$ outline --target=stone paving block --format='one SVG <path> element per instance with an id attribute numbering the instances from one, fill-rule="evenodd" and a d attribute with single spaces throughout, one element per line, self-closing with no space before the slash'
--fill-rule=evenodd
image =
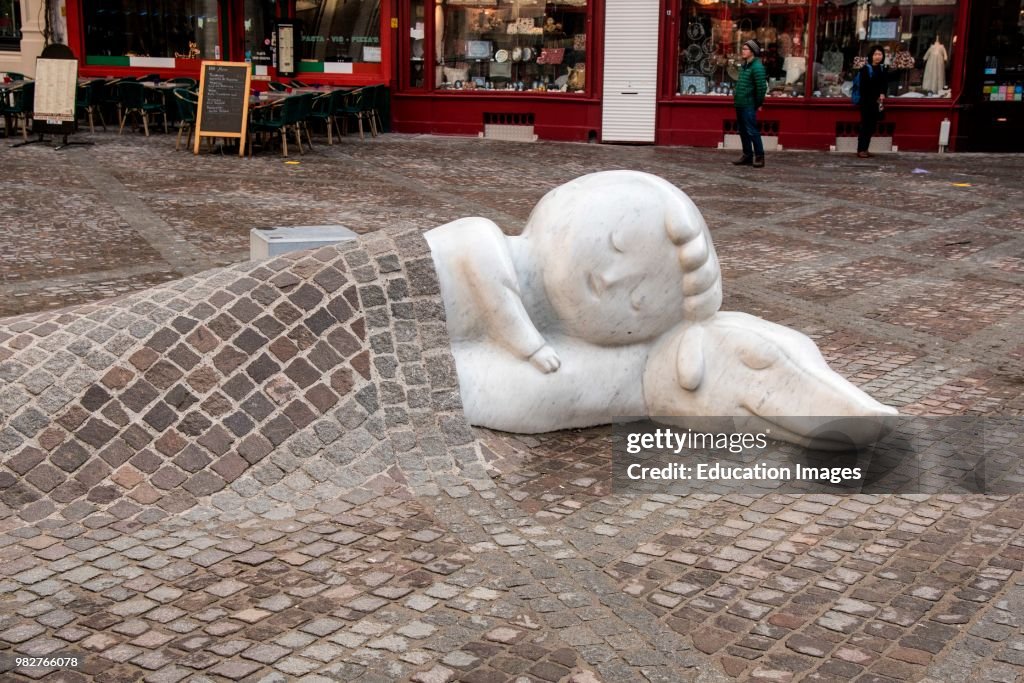
<path id="1" fill-rule="evenodd" d="M 49 635 L 120 660 L 108 677 L 166 680 L 243 677 L 292 680 L 310 663 L 341 679 L 430 681 L 460 677 L 579 676 L 563 643 L 606 680 L 668 680 L 700 662 L 738 677 L 828 680 L 881 677 L 992 681 L 1022 666 L 1008 634 L 1020 624 L 989 618 L 1016 590 L 1009 576 L 986 574 L 989 567 L 1020 571 L 1017 498 L 752 496 L 626 499 L 607 490 L 607 441 L 587 431 L 523 438 L 477 430 L 469 437 L 447 419 L 459 410 L 452 363 L 433 356 L 446 345 L 428 252 L 418 230 L 402 236 L 392 228 L 343 249 L 208 272 L 115 302 L 0 322 L 0 365 L 16 357 L 18 390 L 0 395 L 16 423 L 0 421 L 2 501 L 19 513 L 1 520 L 21 530 L 36 524 L 77 543 L 107 543 L 142 528 L 183 536 L 95 555 L 36 556 L 55 576 L 22 566 L 0 584 L 3 594 L 51 600 L 19 604 L 18 614 L 47 630 L 24 641 L 46 649 Z M 722 170 L 716 153 L 680 150 L 672 155 L 617 148 L 615 162 L 656 170 L 688 190 L 711 217 L 730 288 L 728 304 L 808 331 L 837 370 L 909 411 L 1020 413 L 1020 392 L 1003 377 L 1024 357 L 1005 341 L 1015 329 L 1019 278 L 1008 257 L 1022 251 L 1006 202 L 1014 190 L 992 173 L 969 191 L 986 194 L 986 210 L 935 222 L 946 204 L 932 188 L 899 183 L 915 160 L 898 158 L 872 169 L 842 168 L 843 188 L 809 205 L 824 166 L 814 155 L 790 155 L 785 182 L 772 183 L 757 226 L 733 206 L 749 181 Z M 441 193 L 437 167 L 409 152 L 428 148 L 487 168 L 512 158 L 457 141 L 381 136 L 356 156 L 342 144 L 320 152 L 374 169 L 373 182 L 345 175 L 369 232 L 406 214 L 419 229 L 470 213 L 497 216 L 479 199 Z M 146 196 L 174 234 L 203 234 L 207 244 L 244 246 L 228 227 L 194 226 L 192 215 L 217 215 L 216 199 L 202 199 L 210 213 L 183 212 L 173 185 Z M 527 152 L 531 166 L 552 174 L 598 167 L 602 148 L 554 145 Z M 467 483 L 472 467 L 444 439 L 484 443 L 503 477 Z M 115 153 L 97 146 L 97 167 L 116 156 L 121 180 L 138 173 L 148 149 L 122 136 Z M 406 175 L 416 202 L 397 200 L 382 214 L 369 190 Z M 954 259 L 930 241 L 962 225 L 971 222 L 981 250 L 960 246 Z M 860 184 L 903 187 L 900 207 L 862 207 Z M 242 641 L 283 647 L 290 672 L 245 657 Z M 504 629 L 556 639 L 537 651 L 483 637 Z M 361 485 L 394 463 L 391 452 L 410 453 L 389 476 L 339 506 L 342 485 Z M 182 175 L 200 168 L 214 188 L 225 180 L 204 155 L 186 162 L 160 158 Z M 520 228 L 537 193 L 501 202 L 512 232 Z M 301 627 L 325 618 L 342 622 L 327 645 Z M 947 158 L 931 160 L 933 179 L 975 170 Z M 168 464 L 191 445 L 204 448 L 209 463 Z M 292 481 L 287 507 L 264 495 L 278 481 Z M 27 299 L 79 304 L 72 287 Z M 274 385 L 281 403 L 253 397 L 274 384 L 274 366 L 293 388 Z M 246 223 L 244 203 L 234 202 L 217 224 Z M 190 655 L 170 645 L 168 639 L 210 638 Z M 39 550 L 25 533 L 4 546 L 31 555 Z M 442 652 L 476 657 L 463 666 L 436 663 Z M 127 585 L 145 575 L 158 580 L 136 596 Z M 246 588 L 216 596 L 208 589 L 233 580 Z M 515 586 L 486 581 L 512 574 L 531 577 Z M 420 500 L 406 485 L 450 495 Z M 325 519 L 300 522 L 320 499 Z M 282 414 L 286 421 L 265 437 L 262 424 Z M 11 149 L 15 174 L 32 159 Z M 151 174 L 127 190 L 135 193 L 161 179 Z M 362 391 L 372 377 L 396 383 Z M 330 660 L 337 647 L 359 662 Z M 309 489 L 334 478 L 324 498 Z M 238 535 L 256 546 L 220 545 Z M 380 449 L 378 436 L 387 431 L 392 451 Z M 89 210 L 114 215 L 102 202 Z"/>

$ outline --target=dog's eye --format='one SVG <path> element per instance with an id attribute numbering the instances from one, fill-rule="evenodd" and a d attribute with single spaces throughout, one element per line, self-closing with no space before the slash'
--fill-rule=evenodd
<path id="1" fill-rule="evenodd" d="M 756 370 L 767 368 L 776 362 L 779 358 L 779 354 L 778 350 L 770 346 L 756 346 L 742 350 L 739 355 L 740 359 L 746 366 Z"/>

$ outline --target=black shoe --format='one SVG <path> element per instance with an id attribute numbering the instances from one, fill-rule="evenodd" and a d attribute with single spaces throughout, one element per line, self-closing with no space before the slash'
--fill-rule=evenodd
<path id="1" fill-rule="evenodd" d="M 752 165 L 753 161 L 752 157 L 744 155 L 739 159 L 731 163 L 737 166 Z"/>
<path id="2" fill-rule="evenodd" d="M 751 165 L 756 168 L 763 168 L 765 165 L 764 156 L 755 157 Z"/>

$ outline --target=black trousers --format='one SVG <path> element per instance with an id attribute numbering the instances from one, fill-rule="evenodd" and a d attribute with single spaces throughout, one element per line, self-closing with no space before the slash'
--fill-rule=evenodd
<path id="1" fill-rule="evenodd" d="M 878 122 L 881 118 L 877 101 L 866 104 L 860 107 L 861 116 L 861 120 L 858 141 L 857 152 L 864 152 L 868 151 L 871 138 L 875 131 Z"/>

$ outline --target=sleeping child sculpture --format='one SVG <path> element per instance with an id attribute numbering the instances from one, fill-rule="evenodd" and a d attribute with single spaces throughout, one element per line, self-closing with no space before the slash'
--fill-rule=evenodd
<path id="1" fill-rule="evenodd" d="M 682 191 L 659 177 L 632 171 L 609 171 L 582 176 L 547 193 L 535 207 L 521 236 L 506 237 L 497 225 L 484 218 L 465 218 L 426 232 L 439 280 L 466 416 L 471 424 L 512 432 L 532 433 L 605 424 L 623 416 L 756 415 L 771 423 L 773 415 L 884 416 L 895 414 L 829 369 L 811 340 L 796 332 L 741 313 L 719 313 L 722 297 L 720 268 L 708 229 L 700 211 Z M 797 443 L 807 440 L 799 421 L 791 421 L 777 433 Z"/>

